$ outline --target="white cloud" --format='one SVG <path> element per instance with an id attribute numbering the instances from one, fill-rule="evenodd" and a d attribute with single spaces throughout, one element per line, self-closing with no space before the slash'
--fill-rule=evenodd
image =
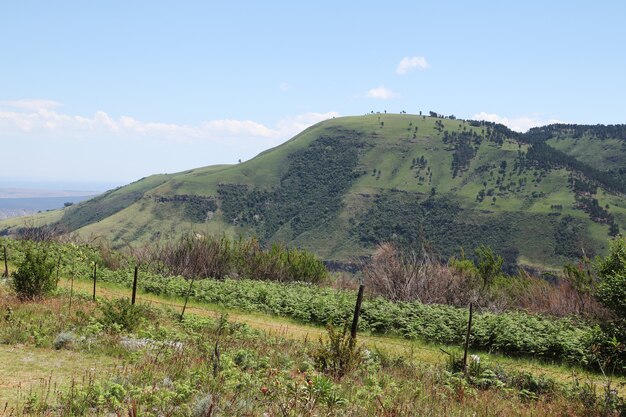
<path id="1" fill-rule="evenodd" d="M 48 101 L 29 100 L 28 106 L 21 101 L 8 105 L 4 101 L 0 106 L 0 146 L 5 155 L 28 155 L 28 158 L 6 158 L 0 166 L 0 179 L 17 178 L 34 178 L 47 181 L 54 179 L 72 180 L 128 182 L 157 172 L 178 172 L 191 168 L 216 164 L 235 163 L 238 159 L 247 160 L 267 149 L 276 146 L 315 123 L 339 115 L 335 112 L 321 113 L 311 112 L 285 117 L 270 124 L 249 120 L 226 119 L 208 120 L 188 124 L 164 123 L 157 121 L 143 121 L 129 115 L 113 116 L 101 110 L 87 116 L 63 112 Z M 111 168 L 111 161 L 115 161 L 115 169 Z"/>
<path id="2" fill-rule="evenodd" d="M 384 87 L 385 86 L 381 86 L 376 88 L 371 89 L 366 92 L 366 97 L 375 99 L 386 100 L 399 97 L 399 94 L 391 90 Z"/>
<path id="3" fill-rule="evenodd" d="M 430 68 L 430 64 L 427 61 L 423 56 L 419 56 L 409 57 L 407 56 L 402 59 L 397 66 L 396 71 L 397 74 L 402 75 L 406 74 L 410 71 L 417 68 L 423 70 Z"/>
<path id="4" fill-rule="evenodd" d="M 310 112 L 285 118 L 281 120 L 277 123 L 277 131 L 279 132 L 279 136 L 284 137 L 291 137 L 318 122 L 339 116 L 339 113 L 335 112 L 318 113 L 314 112 Z"/>
<path id="5" fill-rule="evenodd" d="M 481 112 L 471 117 L 476 120 L 483 120 L 503 124 L 515 131 L 524 132 L 533 127 L 542 126 L 557 123 L 564 123 L 557 119 L 542 119 L 539 114 L 534 114 L 530 116 L 523 116 L 511 118 L 497 115 L 492 113 Z"/>
<path id="6" fill-rule="evenodd" d="M 287 91 L 291 89 L 291 85 L 289 83 L 285 82 L 282 82 L 279 87 L 281 91 Z"/>
<path id="7" fill-rule="evenodd" d="M 17 100 L 9 106 L 17 109 L 8 111 L 0 108 L 0 137 L 18 133 L 34 136 L 85 139 L 92 137 L 104 137 L 117 136 L 137 139 L 142 137 L 157 139 L 190 142 L 236 138 L 265 138 L 273 141 L 287 139 L 319 121 L 338 116 L 337 112 L 319 113 L 307 113 L 280 119 L 273 128 L 251 120 L 222 119 L 205 121 L 195 125 L 188 125 L 154 122 L 143 122 L 129 116 L 113 117 L 103 111 L 96 111 L 92 117 L 63 114 L 53 109 L 61 104 L 47 100 Z M 0 104 L 9 105 L 3 100 Z"/>

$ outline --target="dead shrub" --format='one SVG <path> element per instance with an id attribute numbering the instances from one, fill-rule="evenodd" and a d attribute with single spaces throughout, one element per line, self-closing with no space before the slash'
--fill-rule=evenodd
<path id="1" fill-rule="evenodd" d="M 468 303 L 472 296 L 472 291 L 468 291 L 468 277 L 464 274 L 458 273 L 440 262 L 435 254 L 424 245 L 419 252 L 410 249 L 400 248 L 391 243 L 383 243 L 378 246 L 371 260 L 363 270 L 366 286 L 373 294 L 382 296 L 394 301 L 419 301 L 423 303 L 436 303 L 458 305 Z"/>

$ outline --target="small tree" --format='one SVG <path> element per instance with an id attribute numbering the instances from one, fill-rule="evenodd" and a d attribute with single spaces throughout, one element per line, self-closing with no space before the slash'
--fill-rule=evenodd
<path id="1" fill-rule="evenodd" d="M 474 251 L 478 259 L 476 266 L 479 275 L 482 280 L 483 289 L 489 287 L 495 278 L 501 273 L 504 260 L 500 255 L 496 255 L 491 248 L 483 245 L 482 245 Z"/>
<path id="2" fill-rule="evenodd" d="M 55 259 L 49 255 L 45 248 L 35 246 L 26 248 L 24 259 L 18 265 L 18 269 L 13 275 L 12 284 L 19 298 L 27 300 L 38 298 L 49 293 L 55 289 L 57 284 L 56 280 L 53 274 L 56 264 Z"/>
<path id="3" fill-rule="evenodd" d="M 622 319 L 626 319 L 626 237 L 620 237 L 613 240 L 610 244 L 609 254 L 605 257 L 596 259 L 594 266 L 599 279 L 596 290 L 596 296 L 599 301 L 614 312 Z"/>

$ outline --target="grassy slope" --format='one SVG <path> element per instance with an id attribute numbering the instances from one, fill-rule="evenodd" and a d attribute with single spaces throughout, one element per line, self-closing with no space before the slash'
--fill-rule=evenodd
<path id="1" fill-rule="evenodd" d="M 616 139 L 610 139 L 600 140 L 586 136 L 576 139 L 566 136 L 561 136 L 546 141 L 549 145 L 601 170 L 616 169 L 626 167 L 626 143 Z"/>
<path id="2" fill-rule="evenodd" d="M 246 184 L 253 188 L 268 190 L 278 186 L 289 165 L 290 155 L 306 148 L 321 135 L 340 137 L 344 131 L 359 132 L 368 149 L 359 157 L 358 169 L 363 173 L 343 196 L 343 208 L 330 220 L 297 236 L 292 236 L 288 225 L 277 232 L 274 238 L 312 250 L 325 258 L 344 259 L 369 253 L 372 248 L 364 247 L 352 231 L 351 222 L 370 208 L 375 195 L 393 190 L 412 193 L 425 198 L 434 186 L 437 196 L 448 197 L 470 213 L 464 220 L 479 227 L 495 219 L 501 219 L 518 230 L 510 236 L 519 250 L 519 262 L 558 267 L 566 259 L 554 253 L 554 226 L 562 216 L 570 215 L 579 220 L 586 232 L 586 240 L 600 252 L 604 251 L 608 227 L 592 222 L 587 214 L 574 208 L 574 195 L 567 186 L 568 171 L 558 170 L 543 173 L 530 169 L 519 175 L 512 170 L 519 151 L 525 152 L 527 145 L 508 140 L 500 145 L 484 140 L 466 169 L 453 179 L 451 171 L 453 150 L 449 144 L 442 143 L 443 134 L 436 129 L 436 123 L 442 123 L 447 132 L 475 131 L 480 135 L 484 127 L 473 127 L 463 121 L 398 114 L 375 114 L 364 116 L 335 118 L 312 126 L 289 141 L 242 164 L 205 167 L 170 175 L 152 176 L 111 192 L 96 202 L 86 202 L 67 212 L 66 217 L 70 224 L 81 226 L 78 230 L 84 237 L 103 236 L 111 239 L 119 246 L 129 242 L 145 242 L 158 237 L 170 237 L 189 229 L 231 235 L 257 233 L 249 226 L 235 226 L 225 221 L 219 208 L 210 221 L 201 223 L 185 220 L 180 209 L 157 203 L 153 197 L 183 195 L 217 196 L 218 184 Z M 592 149 L 586 163 L 605 163 L 610 154 L 621 155 L 611 139 L 598 143 L 585 138 L 573 144 L 566 140 L 547 142 L 574 155 Z M 626 200 L 601 191 L 598 197 L 603 204 L 609 204 L 618 224 L 626 229 Z M 496 181 L 501 177 L 506 184 L 525 180 L 524 186 L 500 192 Z M 426 157 L 430 171 L 411 169 L 413 158 Z M 479 203 L 476 199 L 478 192 L 492 189 L 494 193 Z M 550 216 L 552 204 L 564 206 L 560 216 Z M 0 229 L 16 225 L 19 221 L 0 222 Z M 507 168 L 502 177 L 497 168 L 506 160 Z M 59 216 L 57 212 L 47 213 L 50 222 Z M 480 170 L 486 166 L 496 167 L 488 170 Z M 419 181 L 418 176 L 425 176 L 425 181 Z M 428 172 L 432 172 L 432 180 L 428 180 Z"/>

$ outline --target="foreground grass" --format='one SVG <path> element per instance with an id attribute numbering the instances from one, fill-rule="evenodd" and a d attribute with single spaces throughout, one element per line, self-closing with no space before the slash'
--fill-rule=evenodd
<path id="1" fill-rule="evenodd" d="M 2 402 L 7 404 L 0 415 L 97 416 L 113 413 L 122 416 L 213 416 L 217 415 L 266 416 L 395 416 L 412 415 L 435 416 L 525 416 L 536 415 L 555 416 L 600 415 L 596 396 L 592 398 L 590 389 L 564 389 L 545 379 L 526 376 L 534 384 L 522 389 L 500 385 L 478 387 L 457 374 L 407 355 L 395 355 L 370 345 L 374 338 L 362 338 L 366 349 L 358 354 L 358 365 L 344 376 L 321 371 L 318 360 L 322 346 L 312 336 L 296 337 L 290 326 L 275 322 L 277 329 L 256 330 L 233 316 L 227 318 L 218 311 L 192 306 L 182 323 L 178 319 L 178 312 L 170 308 L 140 305 L 130 310 L 116 309 L 103 300 L 113 291 L 103 289 L 98 306 L 83 295 L 73 294 L 71 307 L 67 291 L 39 303 L 22 303 L 0 286 L 0 307 L 11 314 L 0 322 L 3 358 L 12 363 L 9 373 L 20 394 L 2 392 Z M 133 318 L 133 329 L 123 328 L 127 313 Z M 20 365 L 19 357 L 27 357 L 36 367 Z M 79 293 L 87 283 L 76 281 L 75 288 Z M 28 392 L 18 386 L 30 380 Z"/>
<path id="2" fill-rule="evenodd" d="M 89 373 L 109 372 L 120 364 L 119 360 L 108 355 L 89 354 L 89 352 L 77 352 L 65 350 L 52 350 L 48 348 L 41 348 L 26 344 L 11 344 L 7 345 L 0 345 L 0 363 L 2 363 L 2 376 L 0 380 L 0 406 L 4 407 L 4 402 L 15 405 L 22 403 L 33 395 L 44 397 L 62 389 L 67 389 L 73 380 L 79 380 Z"/>
<path id="3" fill-rule="evenodd" d="M 250 313 L 217 305 L 197 302 L 190 299 L 185 312 L 200 316 L 216 318 L 227 313 L 230 320 L 248 325 L 252 328 L 265 332 L 268 336 L 278 336 L 298 341 L 316 341 L 327 333 L 322 327 L 303 324 L 291 319 L 260 313 Z M 561 383 L 571 384 L 582 380 L 598 386 L 604 385 L 608 380 L 604 375 L 578 367 L 561 364 L 553 364 L 534 359 L 509 357 L 502 355 L 479 351 L 472 351 L 492 364 L 520 372 L 530 372 L 537 375 L 545 375 Z M 361 342 L 370 347 L 390 355 L 407 357 L 415 361 L 439 366 L 449 358 L 445 352 L 454 352 L 459 350 L 460 346 L 453 346 L 432 344 L 419 340 L 409 340 L 397 337 L 366 334 L 361 333 L 358 337 Z M 140 293 L 137 298 L 141 302 L 181 311 L 184 303 L 183 298 L 144 293 Z M 100 282 L 98 286 L 98 297 L 111 298 L 130 297 L 130 290 L 124 286 L 112 283 Z M 75 280 L 73 285 L 75 290 L 86 295 L 92 292 L 92 282 L 85 280 Z M 611 377 L 612 387 L 622 395 L 626 395 L 626 377 Z M 70 282 L 64 279 L 61 283 L 63 288 L 70 289 Z"/>

